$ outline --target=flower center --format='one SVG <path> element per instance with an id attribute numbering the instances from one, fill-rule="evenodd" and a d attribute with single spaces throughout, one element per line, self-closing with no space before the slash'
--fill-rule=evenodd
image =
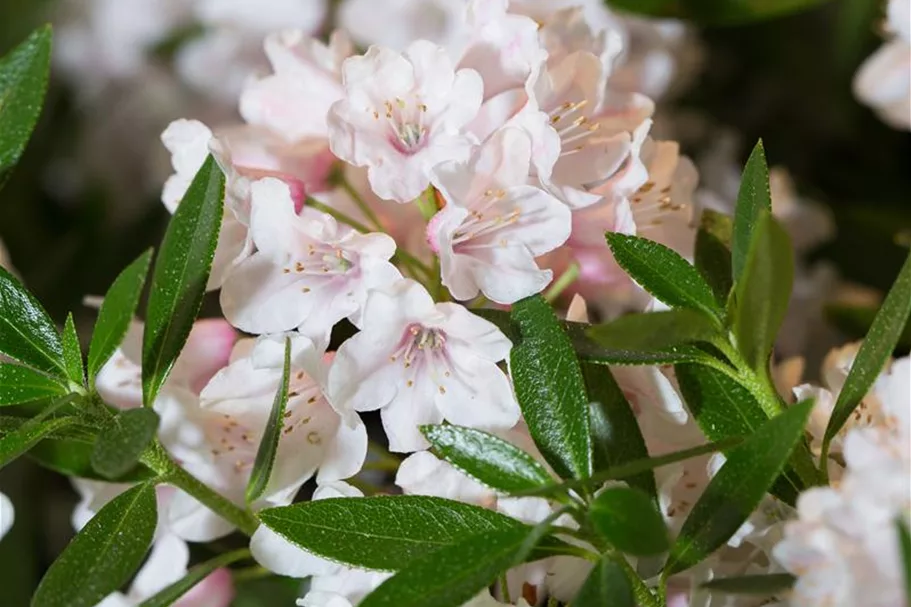
<path id="1" fill-rule="evenodd" d="M 506 212 L 496 206 L 507 195 L 505 190 L 499 189 L 485 191 L 480 205 L 470 211 L 469 215 L 454 233 L 452 241 L 453 247 L 464 244 L 468 241 L 487 236 L 505 227 L 518 222 L 521 216 L 521 209 L 517 206 Z M 509 243 L 505 238 L 494 244 L 498 246 L 505 246 Z M 472 247 L 484 245 L 472 244 Z"/>
<path id="2" fill-rule="evenodd" d="M 332 276 L 345 274 L 354 267 L 355 263 L 350 254 L 339 248 L 326 245 L 309 244 L 306 257 L 293 260 L 282 270 L 286 274 L 294 273 L 308 275 L 325 275 Z"/>
<path id="3" fill-rule="evenodd" d="M 412 100 L 410 104 L 401 98 L 384 101 L 384 114 L 389 130 L 389 140 L 393 147 L 402 154 L 411 155 L 415 153 L 425 146 L 427 142 L 428 129 L 424 122 L 427 106 L 419 100 Z M 374 111 L 374 118 L 380 120 L 380 111 Z"/>
<path id="4" fill-rule="evenodd" d="M 436 383 L 441 394 L 445 393 L 444 383 L 452 374 L 452 367 L 446 347 L 446 333 L 439 329 L 426 327 L 417 323 L 409 324 L 403 333 L 397 348 L 390 356 L 390 362 L 395 363 L 401 363 L 405 369 L 406 381 L 406 387 L 413 387 L 418 374 L 426 374 L 432 381 Z"/>

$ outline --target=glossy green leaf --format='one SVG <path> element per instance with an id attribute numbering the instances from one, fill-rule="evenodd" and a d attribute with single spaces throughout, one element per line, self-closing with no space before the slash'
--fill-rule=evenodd
<path id="1" fill-rule="evenodd" d="M 639 460 L 648 459 L 649 454 L 636 417 L 628 401 L 608 368 L 590 363 L 582 363 L 582 370 L 590 402 L 589 409 L 593 454 L 594 473 L 605 471 L 615 466 Z M 629 485 L 640 489 L 657 499 L 657 492 L 654 475 L 650 470 L 626 479 Z"/>
<path id="2" fill-rule="evenodd" d="M 606 0 L 607 4 L 623 10 L 653 17 L 683 19 L 703 25 L 737 25 L 776 18 L 815 7 L 827 2 L 827 0 L 612 0 Z"/>
<path id="3" fill-rule="evenodd" d="M 521 524 L 513 519 L 480 507 L 435 497 L 407 495 L 358 498 L 332 498 L 267 509 L 257 513 L 262 524 L 303 549 L 328 559 L 362 568 L 381 570 L 398 570 L 413 560 L 477 534 L 487 534 L 512 529 Z"/>
<path id="4" fill-rule="evenodd" d="M 0 363 L 0 406 L 13 405 L 30 402 L 46 398 L 52 398 L 66 394 L 68 390 L 60 381 L 32 369 L 15 364 L 7 363 Z"/>
<path id="5" fill-rule="evenodd" d="M 669 546 L 667 531 L 663 519 L 651 497 L 640 490 L 624 487 L 610 487 L 601 492 L 590 507 L 589 516 L 596 531 L 613 546 L 622 552 L 638 556 L 643 556 L 659 554 L 667 550 Z"/>
<path id="6" fill-rule="evenodd" d="M 732 238 L 732 267 L 734 283 L 739 283 L 747 264 L 747 258 L 753 242 L 755 228 L 760 216 L 764 212 L 771 213 L 771 196 L 769 180 L 769 172 L 763 142 L 759 139 L 744 167 L 735 211 Z"/>
<path id="7" fill-rule="evenodd" d="M 546 469 L 530 455 L 512 444 L 491 434 L 475 429 L 450 425 L 421 426 L 421 431 L 430 443 L 433 453 L 481 483 L 499 491 L 513 492 L 531 489 L 551 484 L 553 479 Z"/>
<path id="8" fill-rule="evenodd" d="M 535 545 L 525 542 L 532 530 L 524 524 L 509 528 L 472 536 L 414 561 L 382 584 L 360 603 L 360 607 L 458 607 L 470 600 L 493 583 L 501 573 L 524 560 L 525 556 Z"/>
<path id="9" fill-rule="evenodd" d="M 152 442 L 155 438 L 160 418 L 153 409 L 139 408 L 123 410 L 108 422 L 97 438 L 91 458 L 92 467 L 104 477 L 110 479 L 121 477 L 136 466 L 142 453 Z"/>
<path id="10" fill-rule="evenodd" d="M 47 87 L 52 41 L 51 27 L 47 25 L 33 32 L 26 40 L 0 60 L 0 185 L 4 181 L 10 170 L 17 163 L 23 152 L 40 115 Z"/>
<path id="11" fill-rule="evenodd" d="M 911 312 L 911 254 L 909 254 L 895 282 L 886 297 L 870 328 L 869 332 L 860 347 L 847 377 L 837 399 L 825 433 L 826 446 L 842 427 L 864 397 L 890 358 Z"/>
<path id="12" fill-rule="evenodd" d="M 136 311 L 151 260 L 152 251 L 150 248 L 120 273 L 108 290 L 100 307 L 89 348 L 88 361 L 88 374 L 92 385 L 97 374 L 123 340 Z"/>
<path id="13" fill-rule="evenodd" d="M 250 553 L 246 548 L 225 553 L 211 559 L 193 567 L 180 579 L 161 590 L 151 597 L 140 603 L 138 607 L 166 607 L 176 604 L 181 597 L 219 568 L 225 567 L 235 562 L 249 557 Z"/>
<path id="14" fill-rule="evenodd" d="M 12 461 L 26 452 L 45 437 L 76 422 L 74 417 L 62 417 L 46 420 L 34 419 L 24 424 L 14 431 L 4 434 L 0 442 L 0 469 Z"/>
<path id="15" fill-rule="evenodd" d="M 695 268 L 676 252 L 665 246 L 641 237 L 612 232 L 605 235 L 616 262 L 644 289 L 669 306 L 676 308 L 687 308 L 702 311 L 712 317 L 721 317 L 722 313 L 715 300 L 714 295 L 710 287 Z"/>
<path id="16" fill-rule="evenodd" d="M 75 326 L 72 314 L 71 312 L 67 317 L 62 335 L 63 358 L 67 376 L 71 382 L 81 386 L 85 384 L 85 378 L 81 348 L 78 335 Z"/>
<path id="17" fill-rule="evenodd" d="M 143 338 L 142 372 L 143 402 L 147 407 L 151 406 L 185 343 L 199 310 L 209 277 L 222 219 L 225 177 L 211 155 L 200 169 L 173 216 L 163 240 L 154 267 Z"/>
<path id="18" fill-rule="evenodd" d="M 247 503 L 253 503 L 263 495 L 269 483 L 284 424 L 284 417 L 286 405 L 288 400 L 290 369 L 291 346 L 290 339 L 285 337 L 283 370 L 263 436 L 258 449 L 249 481 L 247 485 L 245 495 Z"/>
<path id="19" fill-rule="evenodd" d="M 32 599 L 32 607 L 92 607 L 107 595 L 121 587 L 140 566 L 152 540 L 157 523 L 156 498 L 154 484 L 141 484 L 123 493 L 107 504 L 89 521 L 47 571 Z"/>
<path id="20" fill-rule="evenodd" d="M 732 272 L 732 260 L 730 246 L 733 227 L 731 217 L 706 209 L 703 213 L 700 227 L 697 233 L 695 248 L 695 266 L 699 272 L 712 289 L 719 306 L 725 306 L 733 285 Z"/>
<path id="21" fill-rule="evenodd" d="M 42 466 L 66 476 L 111 482 L 132 483 L 151 479 L 157 476 L 154 472 L 142 465 L 138 465 L 119 477 L 112 479 L 104 477 L 97 473 L 92 465 L 91 460 L 94 449 L 94 441 L 88 442 L 79 439 L 54 436 L 43 440 L 28 451 L 28 457 Z"/>
<path id="22" fill-rule="evenodd" d="M 580 366 L 570 341 L 550 306 L 538 295 L 517 302 L 512 308 L 512 318 L 519 329 L 520 337 L 511 350 L 510 367 L 516 396 L 531 435 L 544 458 L 562 478 L 583 478 L 589 476 L 592 470 L 588 402 Z"/>
<path id="23" fill-rule="evenodd" d="M 715 593 L 755 595 L 772 595 L 787 591 L 793 586 L 796 580 L 794 576 L 786 573 L 776 574 L 748 575 L 714 579 L 700 586 Z"/>
<path id="24" fill-rule="evenodd" d="M 900 549 L 902 560 L 902 565 L 903 579 L 905 586 L 905 593 L 906 599 L 911 605 L 911 532 L 906 522 L 903 518 L 899 517 L 896 522 L 899 539 Z"/>
<path id="25" fill-rule="evenodd" d="M 777 334 L 783 322 L 788 307 L 794 279 L 794 255 L 789 236 L 782 226 L 771 216 L 770 212 L 764 211 L 758 217 L 753 233 L 753 245 L 748 254 L 742 275 L 735 287 L 735 304 L 733 316 L 733 330 L 740 351 L 749 365 L 756 370 L 766 369 Z"/>
<path id="26" fill-rule="evenodd" d="M 17 279 L 0 266 L 0 353 L 25 364 L 60 377 L 66 377 L 66 370 L 64 365 L 62 343 L 53 322 L 38 301 Z"/>
<path id="27" fill-rule="evenodd" d="M 696 565 L 729 540 L 756 508 L 778 477 L 802 437 L 813 402 L 804 402 L 792 406 L 779 416 L 772 419 L 739 446 L 729 452 L 724 464 L 714 477 L 687 517 L 671 550 L 665 574 L 670 575 Z"/>
<path id="28" fill-rule="evenodd" d="M 594 567 L 575 597 L 572 602 L 572 607 L 636 607 L 634 594 L 630 582 L 622 568 L 609 557 L 604 557 Z"/>
<path id="29" fill-rule="evenodd" d="M 721 333 L 714 321 L 701 312 L 685 308 L 680 309 L 647 313 L 637 313 L 624 315 L 611 322 L 593 327 L 587 332 L 591 338 L 600 344 L 617 349 L 648 352 L 708 340 Z"/>

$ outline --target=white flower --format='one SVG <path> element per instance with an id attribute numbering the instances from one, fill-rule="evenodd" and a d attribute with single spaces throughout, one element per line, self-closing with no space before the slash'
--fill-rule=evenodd
<path id="1" fill-rule="evenodd" d="M 895 128 L 906 130 L 911 129 L 911 0 L 890 0 L 888 4 L 888 29 L 894 36 L 888 41 L 863 64 L 855 77 L 854 86 L 855 93 L 861 101 L 874 108 L 883 120 Z"/>
<path id="2" fill-rule="evenodd" d="M 344 0 L 339 8 L 338 15 L 340 26 L 350 33 L 356 42 L 363 47 L 378 45 L 402 51 L 414 40 L 423 39 L 447 47 L 453 42 L 464 26 L 465 0 L 423 0 L 419 2 L 412 0 Z"/>
<path id="3" fill-rule="evenodd" d="M 10 529 L 12 527 L 14 520 L 14 511 L 13 504 L 5 494 L 0 493 L 0 539 L 2 539 Z"/>
<path id="4" fill-rule="evenodd" d="M 402 452 L 424 449 L 429 445 L 419 431 L 419 425 L 440 423 L 445 419 L 455 424 L 492 429 L 512 427 L 518 419 L 519 411 L 507 377 L 497 364 L 507 358 L 512 344 L 494 325 L 454 303 L 435 303 L 424 288 L 411 280 L 402 280 L 388 288 L 370 291 L 362 319 L 362 330 L 342 344 L 330 369 L 327 394 L 333 405 L 343 411 L 364 411 L 379 410 L 391 451 Z"/>
<path id="5" fill-rule="evenodd" d="M 258 334 L 283 331 L 298 328 L 309 337 L 322 340 L 339 320 L 348 316 L 357 324 L 369 289 L 389 285 L 402 276 L 389 260 L 395 251 L 395 242 L 384 233 L 361 234 L 339 224 L 331 216 L 306 207 L 297 215 L 290 190 L 286 184 L 272 177 L 252 183 L 251 235 L 257 251 L 230 273 L 223 286 L 221 300 L 223 313 L 232 324 L 245 331 Z"/>
<path id="6" fill-rule="evenodd" d="M 371 187 L 380 198 L 406 202 L 413 200 L 428 186 L 432 167 L 443 160 L 467 158 L 474 138 L 463 130 L 477 113 L 481 103 L 483 84 L 477 72 L 466 69 L 455 71 L 445 50 L 426 41 L 416 41 L 402 54 L 380 47 L 371 47 L 365 55 L 348 58 L 342 67 L 345 98 L 333 105 L 329 115 L 330 144 L 333 152 L 340 158 L 357 166 L 367 166 Z"/>
<path id="7" fill-rule="evenodd" d="M 552 272 L 538 268 L 534 258 L 562 245 L 569 235 L 571 217 L 568 209 L 548 193 L 527 183 L 531 157 L 531 140 L 521 129 L 505 128 L 495 133 L 466 163 L 448 162 L 435 168 L 433 182 L 446 200 L 446 205 L 428 225 L 429 240 L 440 256 L 443 283 L 456 299 L 467 300 L 482 292 L 493 301 L 508 304 L 543 290 L 552 278 Z"/>
<path id="8" fill-rule="evenodd" d="M 241 503 L 279 384 L 283 367 L 284 334 L 238 342 L 233 361 L 213 378 L 202 392 L 198 401 L 183 394 L 171 410 L 180 412 L 162 421 L 164 446 L 195 476 L 229 499 Z M 291 334 L 292 356 L 289 396 L 274 465 L 268 486 L 254 508 L 288 504 L 304 482 L 316 474 L 317 480 L 328 482 L 351 476 L 359 471 L 365 457 L 367 440 L 365 428 L 356 415 L 339 416 L 326 400 L 321 387 L 325 373 L 319 350 L 304 336 Z M 179 493 L 172 508 L 181 517 L 202 517 L 204 523 L 197 520 L 195 527 L 184 526 L 179 530 L 180 536 L 193 541 L 206 541 L 231 531 L 231 526 L 187 496 Z"/>

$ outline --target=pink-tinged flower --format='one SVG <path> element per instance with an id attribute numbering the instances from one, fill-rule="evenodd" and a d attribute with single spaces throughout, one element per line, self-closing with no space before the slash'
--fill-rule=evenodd
<path id="1" fill-rule="evenodd" d="M 0 493 L 0 539 L 2 539 L 10 529 L 12 527 L 14 520 L 14 511 L 13 504 L 5 494 Z"/>
<path id="2" fill-rule="evenodd" d="M 303 208 L 300 214 L 295 213 L 291 191 L 285 183 L 271 178 L 252 183 L 251 236 L 257 250 L 228 276 L 221 293 L 222 312 L 233 325 L 245 331 L 257 334 L 277 332 L 299 328 L 301 332 L 315 339 L 323 339 L 339 320 L 348 316 L 357 325 L 369 289 L 389 285 L 402 276 L 389 260 L 395 251 L 395 243 L 388 235 L 380 233 L 362 234 L 339 224 L 330 216 L 310 208 Z"/>
<path id="3" fill-rule="evenodd" d="M 338 12 L 338 20 L 341 27 L 351 34 L 352 38 L 362 47 L 377 45 L 403 51 L 413 40 L 424 39 L 448 48 L 455 40 L 464 27 L 465 0 L 423 0 L 419 2 L 412 0 L 385 0 L 381 3 L 374 0 L 342 0 Z"/>
<path id="4" fill-rule="evenodd" d="M 435 168 L 433 182 L 446 200 L 446 206 L 427 224 L 428 239 L 440 256 L 443 283 L 457 300 L 468 300 L 481 292 L 495 302 L 509 304 L 543 290 L 552 278 L 552 273 L 537 266 L 535 258 L 562 245 L 569 235 L 571 216 L 569 209 L 548 193 L 527 183 L 532 153 L 531 140 L 525 132 L 516 128 L 504 128 L 496 133 L 466 162 L 447 162 Z"/>
<path id="5" fill-rule="evenodd" d="M 341 81 L 341 67 L 344 60 L 353 54 L 353 46 L 343 31 L 333 31 L 328 46 L 298 30 L 288 30 L 267 36 L 264 48 L 273 69 L 273 74 L 252 82 L 245 88 L 240 101 L 240 113 L 248 124 L 265 127 L 289 141 L 295 141 L 308 138 L 328 139 L 327 115 L 332 104 L 344 97 L 344 91 Z"/>
<path id="6" fill-rule="evenodd" d="M 875 109 L 883 120 L 895 128 L 905 130 L 911 129 L 911 0 L 889 0 L 887 29 L 893 36 L 862 65 L 854 80 L 854 92 L 860 100 Z"/>
<path id="7" fill-rule="evenodd" d="M 329 114 L 330 147 L 337 157 L 357 166 L 367 166 L 371 188 L 380 198 L 405 202 L 413 200 L 428 186 L 432 167 L 445 160 L 467 158 L 475 139 L 463 129 L 476 115 L 481 103 L 483 83 L 476 71 L 467 69 L 455 70 L 444 49 L 426 41 L 416 41 L 402 54 L 380 47 L 371 47 L 365 55 L 348 58 L 342 66 L 345 98 L 334 104 Z"/>
<path id="8" fill-rule="evenodd" d="M 392 452 L 409 452 L 427 448 L 428 444 L 418 429 L 419 425 L 440 423 L 445 419 L 455 424 L 491 429 L 512 427 L 518 419 L 519 411 L 507 376 L 497 365 L 508 357 L 511 343 L 494 325 L 454 303 L 435 303 L 423 287 L 411 280 L 402 280 L 388 288 L 370 291 L 362 318 L 361 331 L 342 344 L 330 370 L 327 397 L 341 411 L 379 411 Z"/>
<path id="9" fill-rule="evenodd" d="M 162 441 L 171 454 L 192 474 L 229 499 L 241 504 L 282 374 L 285 334 L 260 338 L 251 346 L 252 340 L 238 342 L 234 359 L 209 382 L 198 399 L 189 398 L 187 393 L 174 395 L 176 401 L 162 421 Z M 315 475 L 319 482 L 329 482 L 352 476 L 359 471 L 366 454 L 367 438 L 365 428 L 356 414 L 350 413 L 342 417 L 329 405 L 323 393 L 325 366 L 321 353 L 310 340 L 300 334 L 290 334 L 292 355 L 289 396 L 274 465 L 267 488 L 253 508 L 289 504 L 302 484 Z M 185 494 L 177 493 L 171 508 L 171 518 L 193 521 L 193 525 L 171 523 L 180 536 L 192 541 L 207 541 L 230 532 L 232 526 Z"/>

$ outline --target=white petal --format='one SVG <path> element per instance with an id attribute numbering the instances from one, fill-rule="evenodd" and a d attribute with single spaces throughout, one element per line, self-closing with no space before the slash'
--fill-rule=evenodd
<path id="1" fill-rule="evenodd" d="M 160 590 L 182 578 L 186 574 L 189 561 L 189 548 L 183 540 L 172 534 L 164 534 L 155 541 L 149 556 L 135 577 L 130 589 L 130 597 L 142 600 L 150 597 Z"/>
<path id="2" fill-rule="evenodd" d="M 352 417 L 355 422 L 353 427 L 349 427 L 345 422 L 340 423 L 338 429 L 325 454 L 317 475 L 317 480 L 319 484 L 349 478 L 360 471 L 366 458 L 368 439 L 365 425 L 355 413 Z"/>
<path id="3" fill-rule="evenodd" d="M 14 509 L 12 504 L 8 497 L 2 493 L 0 493 L 0 539 L 2 539 L 13 525 L 14 519 Z"/>
<path id="4" fill-rule="evenodd" d="M 250 549 L 255 560 L 264 567 L 277 574 L 297 578 L 302 578 L 314 575 L 325 575 L 333 573 L 339 569 L 339 565 L 305 551 L 284 538 L 264 525 L 260 525 L 254 533 L 250 541 Z"/>

